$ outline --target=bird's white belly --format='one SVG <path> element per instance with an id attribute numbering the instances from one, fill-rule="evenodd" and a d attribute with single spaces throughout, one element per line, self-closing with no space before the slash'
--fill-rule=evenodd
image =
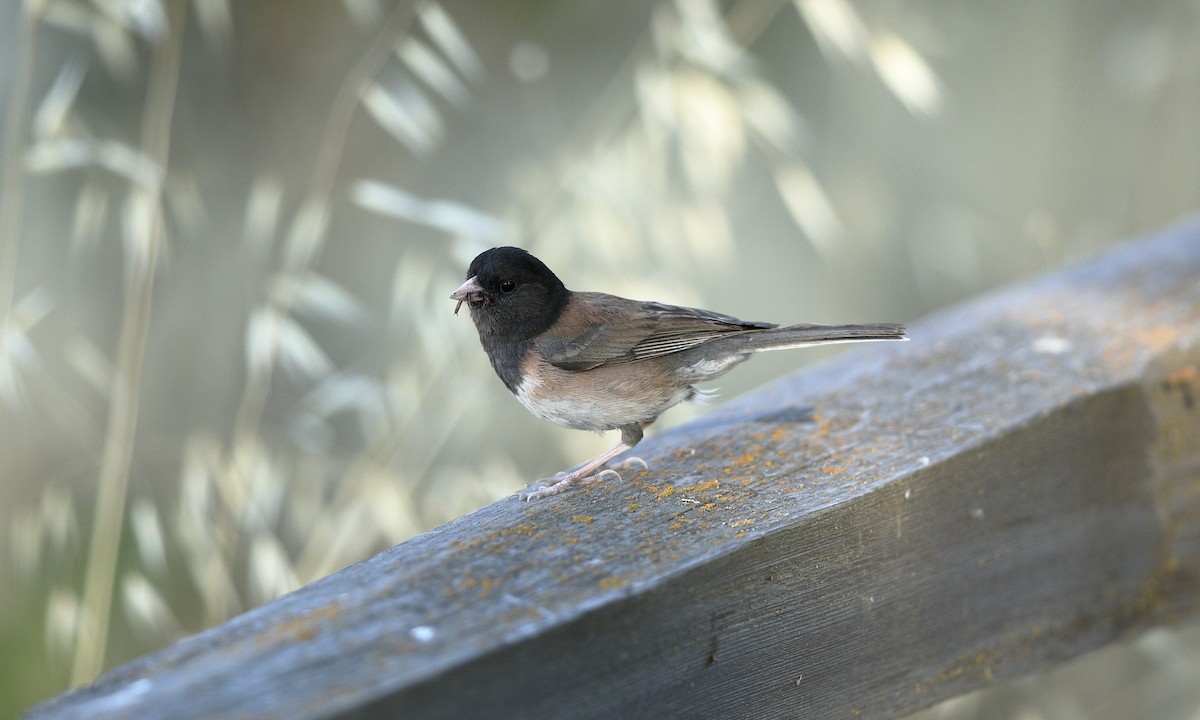
<path id="1" fill-rule="evenodd" d="M 546 382 L 527 375 L 513 393 L 521 403 L 538 418 L 564 427 L 601 432 L 633 424 L 650 422 L 665 410 L 689 397 L 693 393 L 689 387 L 673 389 L 669 396 L 647 396 L 646 391 L 609 384 L 598 384 L 589 390 L 563 393 L 550 392 Z"/>

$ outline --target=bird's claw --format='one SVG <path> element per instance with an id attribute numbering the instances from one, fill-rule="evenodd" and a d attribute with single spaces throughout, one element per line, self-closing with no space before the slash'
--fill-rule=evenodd
<path id="1" fill-rule="evenodd" d="M 534 486 L 529 490 L 516 492 L 509 498 L 527 502 L 562 493 L 573 486 L 585 486 L 597 483 L 608 477 L 614 477 L 618 482 L 623 480 L 617 469 L 605 468 L 594 474 L 583 476 L 578 476 L 572 473 L 562 472 Z M 648 470 L 648 464 L 641 457 L 631 457 L 618 464 L 619 467 L 640 464 L 643 470 Z"/>
<path id="2" fill-rule="evenodd" d="M 527 502 L 562 493 L 575 483 L 580 481 L 574 478 L 569 477 L 549 484 L 539 484 L 531 490 L 514 493 L 511 497 L 519 501 Z"/>
<path id="3" fill-rule="evenodd" d="M 585 486 L 594 484 L 599 482 L 611 474 L 620 481 L 620 475 L 614 469 L 605 469 L 593 475 L 583 476 L 577 476 L 561 473 L 548 480 L 557 480 L 549 484 L 540 484 L 530 490 L 515 493 L 509 497 L 527 502 L 562 493 L 573 486 Z M 556 478 L 566 475 L 560 479 Z"/>
<path id="4" fill-rule="evenodd" d="M 642 470 L 649 471 L 648 463 L 642 458 L 637 456 L 633 456 L 626 459 L 619 463 L 620 466 L 626 466 L 634 464 L 640 464 Z"/>

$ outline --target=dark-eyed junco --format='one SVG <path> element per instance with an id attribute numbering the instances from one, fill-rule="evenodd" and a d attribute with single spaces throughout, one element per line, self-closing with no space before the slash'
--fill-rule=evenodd
<path id="1" fill-rule="evenodd" d="M 769 323 L 747 321 L 705 310 L 632 300 L 602 293 L 569 291 L 550 269 L 526 250 L 501 246 L 481 253 L 470 264 L 465 282 L 449 296 L 456 301 L 455 314 L 466 301 L 483 346 L 496 373 L 518 400 L 537 417 L 568 428 L 596 431 L 621 430 L 621 439 L 614 447 L 550 485 L 517 496 L 527 501 L 556 494 L 573 485 L 599 481 L 601 468 L 613 458 L 639 443 L 645 427 L 671 406 L 698 397 L 693 384 L 718 377 L 756 352 L 833 343 L 907 339 L 902 324 L 828 325 L 801 324 L 782 327 Z"/>

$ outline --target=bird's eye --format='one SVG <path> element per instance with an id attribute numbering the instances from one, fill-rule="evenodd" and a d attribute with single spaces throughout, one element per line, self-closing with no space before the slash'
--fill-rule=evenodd
<path id="1" fill-rule="evenodd" d="M 516 283 L 511 280 L 503 280 L 499 286 L 501 291 L 505 293 L 509 293 L 513 292 L 516 288 Z"/>

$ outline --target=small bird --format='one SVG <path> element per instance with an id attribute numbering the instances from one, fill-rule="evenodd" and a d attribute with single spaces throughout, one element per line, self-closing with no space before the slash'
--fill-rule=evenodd
<path id="1" fill-rule="evenodd" d="M 612 470 L 600 471 L 606 463 L 641 442 L 644 428 L 671 406 L 699 397 L 694 384 L 718 377 L 756 352 L 844 342 L 907 340 L 904 326 L 897 324 L 823 325 L 801 324 L 782 327 L 770 323 L 745 321 L 715 312 L 648 301 L 637 301 L 603 293 L 570 291 L 540 259 L 517 247 L 497 247 L 479 254 L 469 266 L 466 281 L 449 296 L 456 301 L 455 315 L 466 302 L 481 342 L 496 373 L 518 400 L 538 418 L 569 428 L 596 431 L 621 430 L 619 443 L 573 472 L 557 475 L 554 483 L 516 496 L 527 501 L 557 494 L 574 485 L 595 483 Z"/>

